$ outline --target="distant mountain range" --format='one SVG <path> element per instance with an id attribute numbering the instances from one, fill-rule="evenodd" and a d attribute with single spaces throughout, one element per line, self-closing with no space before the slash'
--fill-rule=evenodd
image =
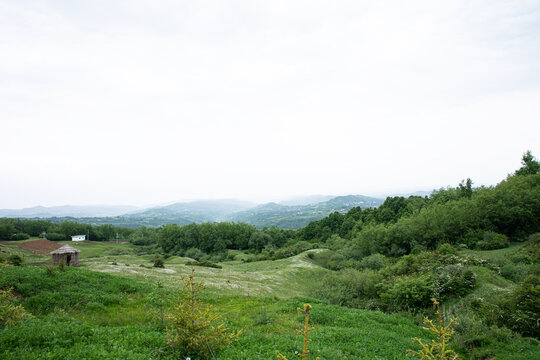
<path id="1" fill-rule="evenodd" d="M 246 222 L 260 228 L 271 226 L 276 226 L 287 229 L 294 229 L 304 227 L 311 221 L 320 219 L 335 211 L 344 213 L 356 206 L 364 208 L 371 207 L 376 207 L 383 203 L 383 199 L 359 195 L 337 196 L 314 195 L 314 196 L 300 197 L 278 203 L 267 203 L 262 205 L 236 200 L 200 200 L 189 202 L 180 202 L 165 206 L 160 206 L 144 209 L 127 206 L 80 206 L 38 207 L 16 210 L 0 210 L 0 217 L 47 218 L 56 221 L 71 220 L 95 225 L 106 224 L 129 227 L 148 226 L 158 226 L 174 223 L 180 225 L 194 223 L 228 221 L 233 222 Z"/>
<path id="2" fill-rule="evenodd" d="M 67 205 L 63 206 L 46 207 L 39 206 L 21 209 L 0 209 L 0 217 L 11 217 L 32 218 L 36 217 L 40 218 L 59 217 L 69 216 L 76 217 L 82 217 L 95 216 L 99 217 L 118 216 L 141 209 L 133 206 L 112 206 L 104 205 L 78 206 Z"/>

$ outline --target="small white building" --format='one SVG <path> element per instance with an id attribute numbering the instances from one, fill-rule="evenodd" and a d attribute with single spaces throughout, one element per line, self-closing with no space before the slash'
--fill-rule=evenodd
<path id="1" fill-rule="evenodd" d="M 72 241 L 85 241 L 86 239 L 86 235 L 73 235 L 72 237 L 71 235 Z"/>

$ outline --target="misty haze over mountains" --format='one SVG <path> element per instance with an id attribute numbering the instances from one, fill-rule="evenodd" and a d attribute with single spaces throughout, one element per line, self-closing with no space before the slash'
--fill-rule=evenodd
<path id="1" fill-rule="evenodd" d="M 261 204 L 233 199 L 201 200 L 174 203 L 169 205 L 144 208 L 139 208 L 132 206 L 74 206 L 70 205 L 49 207 L 38 206 L 24 209 L 0 209 L 0 217 L 43 218 L 53 219 L 58 221 L 69 220 L 94 224 L 110 224 L 118 226 L 136 227 L 141 226 L 158 226 L 174 223 L 181 225 L 194 223 L 228 221 L 233 222 L 244 222 L 260 227 L 275 226 L 292 229 L 305 226 L 311 221 L 319 219 L 335 211 L 344 213 L 356 206 L 363 208 L 376 207 L 383 203 L 385 199 L 359 195 L 336 196 L 326 195 L 312 195 L 291 198 L 278 203 L 272 202 Z"/>
<path id="2" fill-rule="evenodd" d="M 17 209 L 0 209 L 0 217 L 4 217 L 43 218 L 63 216 L 83 217 L 96 216 L 100 217 L 117 216 L 140 210 L 139 207 L 123 205 L 93 205 L 83 206 L 66 205 L 62 206 L 55 206 L 51 207 L 37 206 L 29 208 Z"/>

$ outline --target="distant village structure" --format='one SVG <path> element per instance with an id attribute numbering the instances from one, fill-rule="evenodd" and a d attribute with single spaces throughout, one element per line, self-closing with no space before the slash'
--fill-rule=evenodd
<path id="1" fill-rule="evenodd" d="M 86 239 L 86 235 L 75 235 L 71 236 L 72 241 L 85 241 Z"/>
<path id="2" fill-rule="evenodd" d="M 79 254 L 81 251 L 69 245 L 65 245 L 50 253 L 52 256 L 53 265 L 58 265 L 62 260 L 68 266 L 72 266 L 79 267 Z"/>

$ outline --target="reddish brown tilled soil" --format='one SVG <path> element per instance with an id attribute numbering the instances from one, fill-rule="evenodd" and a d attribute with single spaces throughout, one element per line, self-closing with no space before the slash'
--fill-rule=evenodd
<path id="1" fill-rule="evenodd" d="M 40 239 L 38 240 L 31 241 L 20 243 L 12 244 L 24 250 L 29 251 L 35 254 L 45 255 L 58 248 L 62 246 L 61 245 L 51 241 L 44 239 Z"/>

